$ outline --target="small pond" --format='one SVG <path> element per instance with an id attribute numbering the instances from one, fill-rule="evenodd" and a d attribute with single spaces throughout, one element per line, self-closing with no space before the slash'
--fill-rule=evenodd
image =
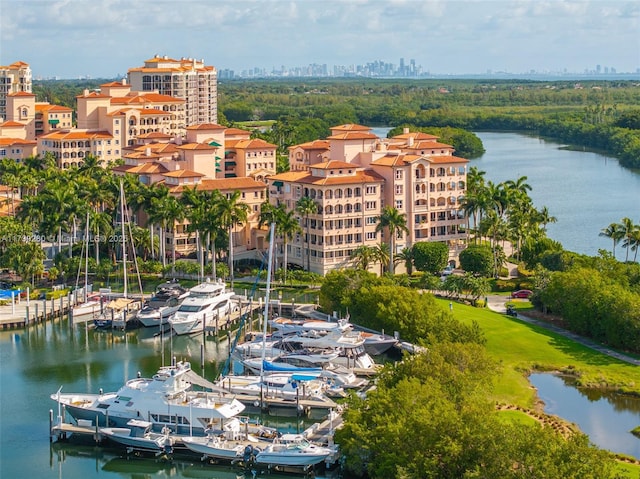
<path id="1" fill-rule="evenodd" d="M 547 414 L 555 415 L 575 424 L 586 434 L 590 437 L 591 442 L 599 447 L 617 453 L 625 454 L 640 459 L 640 439 L 635 437 L 630 431 L 640 425 L 640 398 L 630 397 L 598 390 L 579 388 L 574 386 L 572 378 L 546 373 L 530 374 L 529 380 L 538 392 L 538 397 L 545 403 L 544 410 Z"/>

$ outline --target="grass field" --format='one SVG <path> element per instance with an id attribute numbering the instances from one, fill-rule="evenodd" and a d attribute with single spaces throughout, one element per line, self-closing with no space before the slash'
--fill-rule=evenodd
<path id="1" fill-rule="evenodd" d="M 548 330 L 484 308 L 478 308 L 456 303 L 453 309 L 454 316 L 464 322 L 477 321 L 484 333 L 487 341 L 486 345 L 488 353 L 502 365 L 502 372 L 495 385 L 494 398 L 497 402 L 509 403 L 531 408 L 535 405 L 535 391 L 531 388 L 526 376 L 531 370 L 546 371 L 561 371 L 574 374 L 579 378 L 580 384 L 591 387 L 605 387 L 632 394 L 640 394 L 640 368 L 600 353 Z M 448 308 L 448 300 L 438 300 L 443 308 Z"/>

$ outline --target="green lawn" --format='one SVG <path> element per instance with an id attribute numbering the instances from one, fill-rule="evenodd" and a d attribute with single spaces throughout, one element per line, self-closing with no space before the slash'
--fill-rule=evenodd
<path id="1" fill-rule="evenodd" d="M 525 407 L 534 407 L 535 393 L 526 378 L 527 371 L 538 370 L 574 372 L 579 375 L 581 384 L 595 387 L 606 386 L 630 393 L 640 394 L 640 368 L 594 351 L 571 340 L 547 330 L 483 308 L 477 308 L 456 303 L 453 309 L 454 317 L 465 322 L 476 321 L 484 332 L 487 342 L 486 346 L 488 353 L 502 364 L 502 373 L 495 384 L 494 399 L 499 402 L 519 405 Z M 448 300 L 438 299 L 443 308 L 448 309 Z"/>

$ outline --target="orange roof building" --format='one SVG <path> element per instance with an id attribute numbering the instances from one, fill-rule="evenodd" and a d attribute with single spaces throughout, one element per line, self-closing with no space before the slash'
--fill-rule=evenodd
<path id="1" fill-rule="evenodd" d="M 295 238 L 288 246 L 289 261 L 306 268 L 308 262 L 312 271 L 323 274 L 333 269 L 353 266 L 352 253 L 360 245 L 377 246 L 381 241 L 388 244 L 388 238 L 376 230 L 379 216 L 384 206 L 392 206 L 407 218 L 408 234 L 400 232 L 395 242 L 395 254 L 419 241 L 439 241 L 447 243 L 455 255 L 455 246 L 466 239 L 465 225 L 466 219 L 461 205 L 466 189 L 467 160 L 453 155 L 453 147 L 438 142 L 436 136 L 404 130 L 403 134 L 387 139 L 378 138 L 367 126 L 349 124 L 330 128 L 331 134 L 326 140 L 319 140 L 289 147 L 291 171 L 268 177 L 269 199 L 274 204 L 284 204 L 288 210 L 294 210 L 298 201 L 305 197 L 311 198 L 317 206 L 317 212 L 309 215 L 308 223 L 304 225 L 305 218 L 300 218 L 305 233 Z M 379 270 L 379 265 L 372 265 L 372 270 Z"/>

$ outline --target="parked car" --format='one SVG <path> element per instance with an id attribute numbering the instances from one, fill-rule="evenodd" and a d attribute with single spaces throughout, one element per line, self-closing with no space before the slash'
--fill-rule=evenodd
<path id="1" fill-rule="evenodd" d="M 524 290 L 519 290 L 512 293 L 511 296 L 513 298 L 520 298 L 527 299 L 534 293 L 530 290 L 522 289 Z"/>

